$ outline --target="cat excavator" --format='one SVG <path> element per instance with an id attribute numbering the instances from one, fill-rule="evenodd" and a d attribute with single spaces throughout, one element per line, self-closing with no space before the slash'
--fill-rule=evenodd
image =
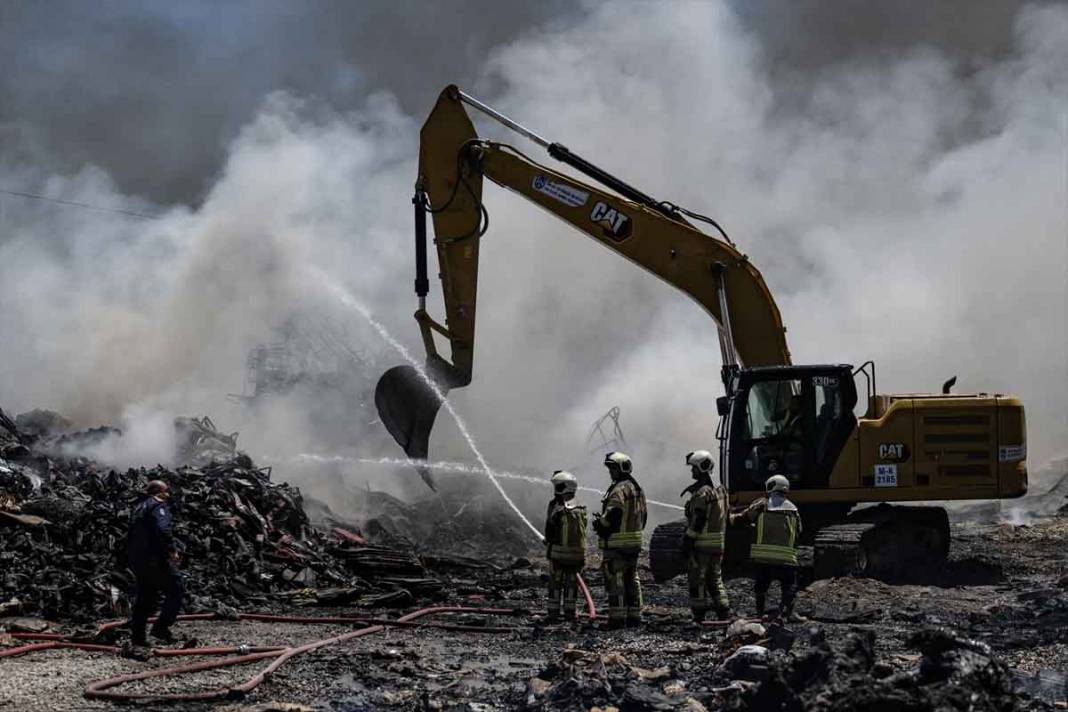
<path id="1" fill-rule="evenodd" d="M 765 478 L 778 473 L 787 476 L 813 550 L 815 576 L 862 575 L 889 579 L 945 560 L 950 541 L 947 511 L 940 507 L 908 505 L 921 502 L 1016 498 L 1027 492 L 1025 415 L 1022 401 L 1009 395 L 951 393 L 948 381 L 940 393 L 882 394 L 876 390 L 875 363 L 793 365 L 780 312 L 759 270 L 735 245 L 715 220 L 646 194 L 559 144 L 549 141 L 452 85 L 443 90 L 422 129 L 414 198 L 417 320 L 427 355 L 425 369 L 399 365 L 383 374 L 374 396 L 382 422 L 411 458 L 426 459 L 433 421 L 448 391 L 472 383 L 479 248 L 490 218 L 481 198 L 484 177 L 514 192 L 693 298 L 710 315 L 719 341 L 724 395 L 717 399 L 720 475 L 733 507 L 741 507 L 764 495 Z M 549 157 L 589 179 L 589 183 L 538 162 L 512 145 L 479 138 L 464 106 L 471 107 L 547 150 Z M 682 570 L 678 550 L 682 531 L 672 524 L 660 526 L 651 538 L 651 565 L 655 576 L 663 580 Z M 445 312 L 444 325 L 427 313 L 427 217 L 432 216 Z M 436 335 L 449 343 L 451 362 L 438 353 Z M 866 398 L 866 411 L 859 417 L 855 414 L 859 397 Z M 728 535 L 728 541 L 745 546 L 749 537 Z"/>

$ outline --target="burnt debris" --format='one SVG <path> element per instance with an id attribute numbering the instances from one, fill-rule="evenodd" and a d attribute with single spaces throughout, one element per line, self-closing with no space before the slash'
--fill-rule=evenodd
<path id="1" fill-rule="evenodd" d="M 25 421 L 36 425 L 31 433 L 23 433 L 15 421 L 0 412 L 0 606 L 8 613 L 77 621 L 95 620 L 127 615 L 134 580 L 126 565 L 126 533 L 130 510 L 149 480 L 164 480 L 172 488 L 188 610 L 216 610 L 226 606 L 263 608 L 276 601 L 295 603 L 405 605 L 421 597 L 436 595 L 442 587 L 412 554 L 368 545 L 360 533 L 344 528 L 319 529 L 310 525 L 298 488 L 272 481 L 270 468 L 261 468 L 236 448 L 236 434 L 220 434 L 208 418 L 177 420 L 180 460 L 189 464 L 172 469 L 163 466 L 116 471 L 75 453 L 84 446 L 118 434 L 110 427 L 72 433 L 62 420 L 38 413 Z"/>

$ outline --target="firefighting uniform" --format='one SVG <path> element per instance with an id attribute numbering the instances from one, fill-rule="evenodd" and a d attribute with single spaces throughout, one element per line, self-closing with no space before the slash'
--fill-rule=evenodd
<path id="1" fill-rule="evenodd" d="M 701 621 L 710 607 L 722 614 L 729 610 L 729 602 L 722 576 L 722 564 L 725 547 L 725 535 L 728 507 L 726 491 L 707 480 L 697 482 L 685 491 L 692 493 L 685 506 L 685 514 L 687 522 L 684 545 L 688 555 L 688 576 L 690 604 L 695 620 Z"/>
<path id="2" fill-rule="evenodd" d="M 576 615 L 577 587 L 577 577 L 584 566 L 587 541 L 587 509 L 571 500 L 559 503 L 555 498 L 549 503 L 545 527 L 546 551 L 550 566 L 547 611 L 550 618 L 556 618 L 562 615 L 566 620 L 574 620 Z"/>
<path id="3" fill-rule="evenodd" d="M 790 615 L 796 593 L 797 542 L 802 530 L 800 515 L 795 505 L 780 492 L 771 492 L 768 497 L 754 501 L 742 515 L 756 526 L 750 550 L 750 557 L 755 565 L 755 592 L 757 613 L 762 615 L 765 609 L 767 593 L 773 580 L 779 581 L 781 590 L 780 614 Z"/>
<path id="4" fill-rule="evenodd" d="M 610 625 L 617 625 L 625 623 L 636 624 L 641 622 L 642 597 L 637 568 L 642 545 L 642 533 L 647 520 L 647 506 L 645 494 L 632 478 L 627 477 L 613 482 L 602 499 L 602 512 L 598 521 L 599 544 L 603 554 L 603 572 L 609 607 L 608 616 Z"/>

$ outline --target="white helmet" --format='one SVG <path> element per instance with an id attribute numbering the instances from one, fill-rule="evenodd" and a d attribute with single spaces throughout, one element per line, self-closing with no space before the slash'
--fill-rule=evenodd
<path id="1" fill-rule="evenodd" d="M 561 495 L 565 497 L 574 496 L 577 490 L 577 480 L 570 472 L 559 470 L 553 473 L 551 480 L 555 495 Z"/>
<path id="2" fill-rule="evenodd" d="M 631 459 L 625 453 L 613 451 L 605 455 L 604 465 L 611 471 L 614 466 L 622 475 L 626 476 L 632 473 L 633 467 Z"/>
<path id="3" fill-rule="evenodd" d="M 779 475 L 774 475 L 766 480 L 765 487 L 767 493 L 776 492 L 788 492 L 790 488 L 790 482 L 785 476 Z"/>
<path id="4" fill-rule="evenodd" d="M 711 474 L 714 468 L 714 463 L 712 455 L 708 450 L 697 450 L 689 453 L 686 457 L 686 464 L 696 469 L 703 474 Z"/>

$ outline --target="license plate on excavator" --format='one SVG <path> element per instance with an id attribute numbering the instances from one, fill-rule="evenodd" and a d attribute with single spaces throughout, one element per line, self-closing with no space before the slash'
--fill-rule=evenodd
<path id="1" fill-rule="evenodd" d="M 874 478 L 874 483 L 876 487 L 895 487 L 898 485 L 897 468 L 896 464 L 880 464 L 875 465 Z"/>

